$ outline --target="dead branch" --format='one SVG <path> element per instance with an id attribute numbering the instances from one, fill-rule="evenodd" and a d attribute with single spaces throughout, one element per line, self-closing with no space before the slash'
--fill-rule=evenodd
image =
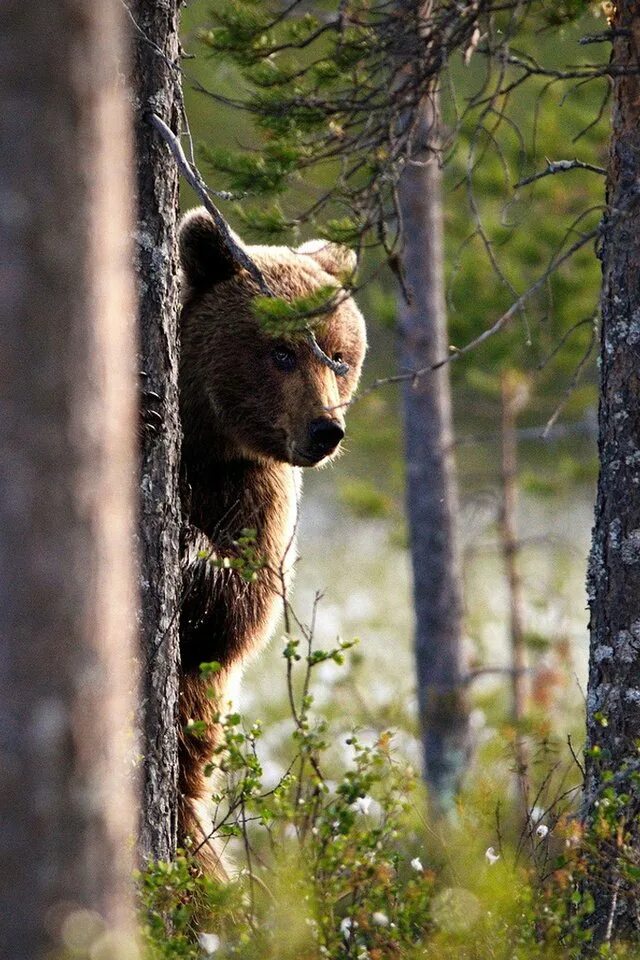
<path id="1" fill-rule="evenodd" d="M 212 218 L 224 247 L 235 262 L 249 274 L 263 295 L 274 298 L 274 293 L 268 285 L 261 271 L 255 262 L 237 242 L 226 221 L 211 199 L 209 189 L 199 171 L 188 162 L 178 138 L 161 118 L 150 112 L 147 116 L 147 120 L 159 133 L 169 148 L 182 174 L 199 198 Z M 228 198 L 222 195 L 223 199 Z"/>
<path id="2" fill-rule="evenodd" d="M 578 169 L 586 170 L 605 176 L 607 171 L 603 168 L 590 163 L 575 159 L 571 160 L 549 161 L 547 166 L 544 170 L 530 176 L 524 178 L 513 185 L 515 189 L 528 185 L 547 176 Z"/>
<path id="3" fill-rule="evenodd" d="M 334 361 L 326 355 L 319 345 L 312 329 L 307 327 L 306 332 L 308 342 L 314 355 L 324 364 L 330 367 L 337 376 L 344 376 L 348 373 L 350 368 L 348 364 L 342 361 Z"/>

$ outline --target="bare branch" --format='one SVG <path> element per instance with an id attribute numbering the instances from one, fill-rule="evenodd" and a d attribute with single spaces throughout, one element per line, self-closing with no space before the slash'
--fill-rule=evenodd
<path id="1" fill-rule="evenodd" d="M 138 23 L 125 0 L 121 0 L 121 4 L 124 9 L 136 32 L 143 41 L 150 46 L 165 64 L 173 75 L 179 78 L 184 75 L 179 63 L 172 60 L 168 57 L 157 43 L 151 39 Z"/>
<path id="2" fill-rule="evenodd" d="M 505 676 L 512 678 L 519 675 L 524 675 L 533 673 L 533 668 L 529 667 L 516 669 L 509 667 L 488 666 L 472 669 L 466 674 L 463 681 L 466 684 L 470 684 L 479 677 L 492 675 Z"/>
<path id="3" fill-rule="evenodd" d="M 607 171 L 603 168 L 590 163 L 576 159 L 572 160 L 549 161 L 547 166 L 544 170 L 523 179 L 514 184 L 514 190 L 532 183 L 547 176 L 576 169 L 587 170 L 605 176 Z"/>
<path id="4" fill-rule="evenodd" d="M 627 37 L 631 36 L 631 31 L 624 29 L 611 29 L 600 33 L 584 36 L 577 41 L 581 45 L 585 45 L 604 42 L 611 42 L 617 37 Z"/>
<path id="5" fill-rule="evenodd" d="M 579 381 L 586 365 L 593 351 L 596 341 L 596 330 L 595 326 L 592 328 L 590 341 L 576 368 L 569 384 L 565 390 L 553 413 L 547 423 L 542 434 L 542 439 L 546 440 L 549 434 L 552 429 Z"/>
<path id="6" fill-rule="evenodd" d="M 597 315 L 594 314 L 578 321 L 565 331 L 559 340 L 553 348 L 537 365 L 536 369 L 539 371 L 543 370 L 559 352 L 572 335 L 581 327 L 588 323 L 594 325 L 597 321 Z"/>
<path id="7" fill-rule="evenodd" d="M 601 227 L 599 226 L 582 236 L 563 254 L 553 259 L 550 265 L 544 272 L 510 307 L 492 326 L 461 348 L 452 348 L 452 354 L 434 365 L 433 369 L 437 369 L 446 364 L 458 359 L 473 350 L 507 325 L 522 308 L 528 299 L 542 287 L 559 267 L 590 241 L 596 239 L 601 233 Z M 428 371 L 419 371 L 413 376 L 419 376 Z"/>
<path id="8" fill-rule="evenodd" d="M 416 370 L 376 379 L 363 391 L 355 396 L 346 404 L 341 404 L 337 406 L 351 405 L 382 386 L 407 382 L 417 385 L 421 378 L 466 355 L 506 327 L 521 310 L 527 301 L 540 289 L 545 285 L 556 270 L 586 244 L 602 235 L 604 228 L 600 225 L 583 235 L 562 254 L 554 258 L 544 272 L 489 328 L 460 348 L 450 346 L 450 355 L 432 365 Z"/>

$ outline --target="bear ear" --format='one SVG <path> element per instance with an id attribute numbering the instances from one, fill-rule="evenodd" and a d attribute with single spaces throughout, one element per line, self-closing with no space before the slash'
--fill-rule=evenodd
<path id="1" fill-rule="evenodd" d="M 203 206 L 187 212 L 180 222 L 178 236 L 180 262 L 188 283 L 195 288 L 209 287 L 232 277 L 240 268 L 228 250 L 226 245 L 212 218 Z M 240 243 L 238 239 L 234 234 L 234 239 Z"/>
<path id="2" fill-rule="evenodd" d="M 310 256 L 315 259 L 324 271 L 338 278 L 354 274 L 357 264 L 357 258 L 355 252 L 348 247 L 325 240 L 311 240 L 298 247 L 296 252 Z"/>

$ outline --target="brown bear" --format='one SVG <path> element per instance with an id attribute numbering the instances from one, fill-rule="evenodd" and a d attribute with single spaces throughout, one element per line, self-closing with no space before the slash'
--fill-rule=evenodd
<path id="1" fill-rule="evenodd" d="M 357 384 L 366 347 L 364 319 L 351 298 L 339 296 L 335 307 L 316 328 L 317 343 L 329 358 L 349 365 L 346 374 L 340 377 L 316 355 L 309 340 L 274 338 L 263 332 L 251 305 L 259 291 L 255 281 L 230 258 L 208 213 L 203 207 L 189 212 L 182 221 L 179 236 L 182 283 L 180 398 L 183 429 L 183 499 L 188 520 L 182 550 L 184 579 L 180 631 L 182 670 L 180 698 L 180 842 L 190 844 L 206 872 L 223 877 L 223 865 L 210 836 L 206 802 L 214 787 L 204 774 L 220 741 L 219 710 L 224 711 L 245 662 L 265 645 L 276 625 L 295 558 L 295 531 L 301 467 L 317 466 L 334 456 L 344 435 L 344 412 Z M 344 247 L 314 240 L 296 249 L 274 246 L 244 246 L 276 296 L 290 301 L 327 286 L 340 287 L 340 277 L 355 268 L 355 255 Z M 238 542 L 245 530 L 256 531 L 252 548 L 263 564 L 253 582 L 228 563 L 238 556 Z M 218 661 L 221 669 L 211 677 L 201 674 L 200 663 Z"/>

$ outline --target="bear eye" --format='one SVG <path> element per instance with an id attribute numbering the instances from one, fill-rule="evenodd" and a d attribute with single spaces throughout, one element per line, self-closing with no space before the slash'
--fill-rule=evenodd
<path id="1" fill-rule="evenodd" d="M 343 355 L 341 352 L 337 352 L 332 355 L 332 360 L 337 363 L 342 363 L 343 361 Z"/>
<path id="2" fill-rule="evenodd" d="M 285 345 L 281 344 L 273 348 L 272 355 L 275 363 L 278 368 L 284 371 L 289 372 L 296 368 L 297 359 L 293 350 Z"/>

